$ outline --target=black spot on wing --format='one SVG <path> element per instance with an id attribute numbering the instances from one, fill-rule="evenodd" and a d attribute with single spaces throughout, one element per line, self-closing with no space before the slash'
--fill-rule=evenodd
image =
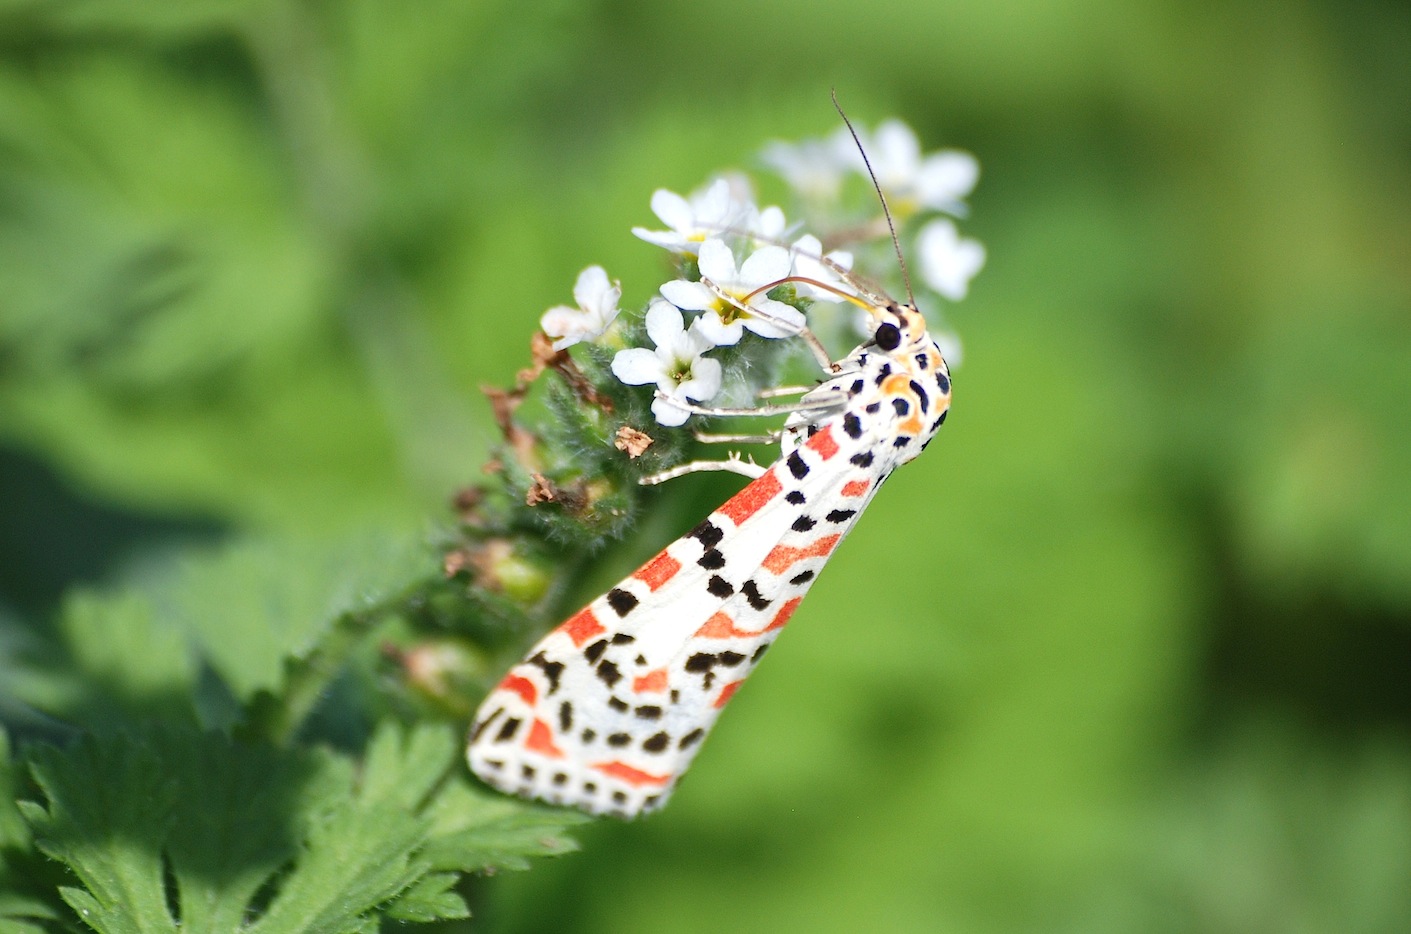
<path id="1" fill-rule="evenodd" d="M 669 743 L 669 736 L 664 732 L 659 732 L 645 739 L 642 744 L 642 748 L 648 752 L 657 753 L 663 751 Z"/>
<path id="2" fill-rule="evenodd" d="M 797 479 L 802 479 L 809 471 L 809 467 L 800 455 L 798 451 L 794 450 L 789 455 L 786 461 L 788 467 L 793 476 Z"/>
<path id="3" fill-rule="evenodd" d="M 707 549 L 714 548 L 723 539 L 723 531 L 710 520 L 705 520 L 689 532 L 686 537 L 695 538 Z"/>
<path id="4" fill-rule="evenodd" d="M 815 575 L 815 571 L 811 570 L 806 570 L 790 579 L 789 583 L 796 586 L 809 582 Z"/>
<path id="5" fill-rule="evenodd" d="M 712 575 L 707 585 L 708 592 L 714 596 L 723 599 L 733 594 L 735 589 L 731 584 L 718 575 Z"/>
<path id="6" fill-rule="evenodd" d="M 526 660 L 526 663 L 539 668 L 543 673 L 550 686 L 548 694 L 554 694 L 559 688 L 560 678 L 564 668 L 564 663 L 555 661 L 549 661 L 542 650 Z"/>
<path id="7" fill-rule="evenodd" d="M 696 561 L 699 566 L 708 570 L 717 570 L 725 566 L 725 559 L 723 553 L 719 550 L 715 548 L 710 548 Z"/>
<path id="8" fill-rule="evenodd" d="M 786 494 L 786 501 L 794 505 L 801 505 L 805 503 L 806 499 L 803 493 L 797 490 L 793 490 Z"/>
<path id="9" fill-rule="evenodd" d="M 678 742 L 678 748 L 683 750 L 688 748 L 701 740 L 704 735 L 704 730 L 700 728 L 696 728 L 684 735 Z"/>
<path id="10" fill-rule="evenodd" d="M 571 730 L 573 722 L 573 716 L 572 705 L 568 700 L 561 703 L 559 710 L 559 724 L 562 732 L 566 733 Z"/>
<path id="11" fill-rule="evenodd" d="M 494 742 L 503 742 L 512 738 L 523 721 L 518 718 L 508 718 L 502 725 L 495 737 Z"/>
<path id="12" fill-rule="evenodd" d="M 831 523 L 840 523 L 846 521 L 856 514 L 856 510 L 850 509 L 838 509 L 830 512 L 826 517 L 827 521 Z"/>
<path id="13" fill-rule="evenodd" d="M 755 581 L 752 579 L 747 581 L 741 588 L 741 592 L 746 598 L 750 606 L 757 611 L 762 610 L 769 606 L 772 600 L 761 595 Z"/>
<path id="14" fill-rule="evenodd" d="M 619 617 L 624 617 L 639 604 L 639 599 L 629 592 L 615 587 L 606 594 L 607 602 Z"/>
<path id="15" fill-rule="evenodd" d="M 595 671 L 598 678 L 611 688 L 620 680 L 622 676 L 616 665 L 609 661 L 604 661 L 598 665 Z"/>
<path id="16" fill-rule="evenodd" d="M 608 704 L 611 709 L 619 713 L 625 713 L 629 708 L 628 704 L 615 696 L 610 696 Z"/>
<path id="17" fill-rule="evenodd" d="M 812 529 L 816 525 L 816 521 L 807 516 L 800 515 L 791 526 L 792 530 L 798 532 L 806 532 Z"/>
<path id="18" fill-rule="evenodd" d="M 845 433 L 850 437 L 854 439 L 862 437 L 863 431 L 860 419 L 854 413 L 847 413 L 843 419 L 843 428 Z"/>
<path id="19" fill-rule="evenodd" d="M 504 713 L 504 708 L 497 708 L 491 715 L 485 718 L 475 725 L 470 737 L 470 742 L 474 743 L 485 730 L 488 727 L 500 716 Z"/>
<path id="20" fill-rule="evenodd" d="M 603 639 L 599 639 L 586 647 L 583 651 L 584 657 L 591 663 L 596 663 L 608 646 L 607 640 Z"/>
<path id="21" fill-rule="evenodd" d="M 943 394 L 949 394 L 951 390 L 951 382 L 946 373 L 942 371 L 937 371 L 936 380 L 938 387 Z"/>
<path id="22" fill-rule="evenodd" d="M 865 451 L 857 454 L 850 458 L 851 463 L 861 468 L 867 468 L 873 463 L 874 455 L 869 451 Z"/>

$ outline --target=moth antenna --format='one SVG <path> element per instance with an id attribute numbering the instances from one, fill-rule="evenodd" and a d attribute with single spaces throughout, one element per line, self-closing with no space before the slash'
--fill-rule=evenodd
<path id="1" fill-rule="evenodd" d="M 833 103 L 854 141 L 880 202 L 899 264 L 910 305 L 914 307 L 916 303 L 905 258 L 901 249 L 894 221 L 884 194 L 873 170 L 864 147 L 857 132 L 839 103 L 834 87 L 830 92 Z"/>

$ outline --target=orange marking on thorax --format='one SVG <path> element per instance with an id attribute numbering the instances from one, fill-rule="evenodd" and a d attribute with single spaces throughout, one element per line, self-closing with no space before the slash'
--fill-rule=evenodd
<path id="1" fill-rule="evenodd" d="M 534 719 L 524 745 L 526 749 L 551 758 L 563 758 L 565 753 L 554 744 L 552 728 L 542 720 Z"/>
<path id="2" fill-rule="evenodd" d="M 870 487 L 870 481 L 861 479 L 848 482 L 841 490 L 841 495 L 847 497 L 854 497 L 864 495 Z"/>
<path id="3" fill-rule="evenodd" d="M 664 693 L 668 687 L 668 670 L 664 668 L 659 668 L 644 675 L 636 677 L 633 682 L 633 690 L 637 693 Z"/>
<path id="4" fill-rule="evenodd" d="M 599 772 L 634 786 L 651 785 L 665 785 L 671 781 L 672 776 L 668 774 L 660 776 L 645 772 L 619 761 L 612 761 L 594 764 L 591 767 Z"/>
<path id="5" fill-rule="evenodd" d="M 816 433 L 806 442 L 805 446 L 817 452 L 822 460 L 826 461 L 838 453 L 839 447 L 833 438 L 831 426 L 826 426 Z"/>
<path id="6" fill-rule="evenodd" d="M 785 626 L 794 613 L 797 608 L 802 602 L 803 597 L 795 597 L 784 604 L 766 629 L 765 632 L 781 629 Z"/>
<path id="7" fill-rule="evenodd" d="M 581 647 L 590 639 L 606 631 L 604 627 L 598 622 L 590 607 L 586 607 L 557 627 L 558 631 L 562 632 L 568 636 L 577 647 Z"/>
<path id="8" fill-rule="evenodd" d="M 527 704 L 533 706 L 537 701 L 537 688 L 532 682 L 523 677 L 510 673 L 503 679 L 498 688 L 515 693 Z"/>
<path id="9" fill-rule="evenodd" d="M 736 526 L 740 525 L 782 491 L 781 485 L 772 470 L 752 482 L 720 507 L 717 512 L 728 517 Z"/>
<path id="10" fill-rule="evenodd" d="M 905 373 L 897 373 L 886 378 L 882 385 L 883 393 L 891 395 L 905 395 L 910 396 L 915 394 L 910 387 L 912 377 Z"/>
<path id="11" fill-rule="evenodd" d="M 742 680 L 729 683 L 722 688 L 713 705 L 717 709 L 722 708 L 726 705 L 733 695 L 744 682 Z"/>
<path id="12" fill-rule="evenodd" d="M 675 575 L 681 569 L 681 564 L 664 550 L 646 564 L 633 573 L 633 577 L 646 583 L 651 591 L 655 592 Z"/>
<path id="13" fill-rule="evenodd" d="M 771 550 L 762 563 L 765 568 L 775 575 L 780 575 L 798 561 L 806 558 L 824 556 L 828 555 L 841 537 L 838 533 L 823 537 L 803 548 L 780 545 Z"/>

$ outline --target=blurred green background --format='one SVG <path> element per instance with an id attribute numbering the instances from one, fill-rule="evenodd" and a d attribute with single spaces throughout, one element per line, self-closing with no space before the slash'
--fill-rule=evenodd
<path id="1" fill-rule="evenodd" d="M 588 828 L 583 853 L 483 884 L 474 904 L 482 931 L 1403 931 L 1411 929 L 1411 6 L 1387 2 L 1295 2 L 801 3 L 183 0 L 0 1 L 0 627 L 0 638 L 44 631 L 65 587 L 107 578 L 146 553 L 251 530 L 331 535 L 441 521 L 450 490 L 476 477 L 495 435 L 479 385 L 510 382 L 541 310 L 567 299 L 577 270 L 597 261 L 623 281 L 629 308 L 664 280 L 660 252 L 630 237 L 655 186 L 689 190 L 718 168 L 747 167 L 765 140 L 832 133 L 831 86 L 860 124 L 902 116 L 928 147 L 961 146 L 979 155 L 984 173 L 966 230 L 986 243 L 991 261 L 951 320 L 966 342 L 952 419 L 929 454 L 891 481 L 660 817 Z M 715 505 L 722 485 L 690 477 L 663 503 L 682 528 Z"/>

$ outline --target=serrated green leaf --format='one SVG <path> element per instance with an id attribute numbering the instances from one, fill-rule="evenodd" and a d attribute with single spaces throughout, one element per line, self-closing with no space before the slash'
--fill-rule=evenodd
<path id="1" fill-rule="evenodd" d="M 178 930 L 167 906 L 160 845 L 171 823 L 178 786 L 148 746 L 124 736 L 98 740 L 87 736 L 65 752 L 48 746 L 36 749 L 31 758 L 31 772 L 47 800 L 47 807 L 27 801 L 21 805 L 41 851 L 66 864 L 83 885 L 83 889 L 69 888 L 60 893 L 86 923 L 101 934 L 133 934 Z"/>
<path id="2" fill-rule="evenodd" d="M 413 856 L 427 837 L 427 822 L 396 807 L 378 804 L 365 808 L 351 801 L 345 801 L 311 821 L 305 848 L 264 916 L 249 930 L 263 934 L 306 932 L 310 934 L 344 934 L 365 929 L 366 917 L 377 907 L 406 890 L 431 867 Z"/>
<path id="3" fill-rule="evenodd" d="M 463 897 L 452 890 L 461 877 L 458 873 L 429 873 L 395 899 L 388 907 L 387 916 L 397 920 L 419 923 L 426 923 L 438 920 L 451 920 L 469 918 L 470 911 Z"/>
<path id="4" fill-rule="evenodd" d="M 499 794 L 473 784 L 467 773 L 458 773 L 440 792 L 426 811 L 434 823 L 435 831 L 422 854 L 436 870 L 455 869 L 465 871 L 522 870 L 529 868 L 531 858 L 561 855 L 578 850 L 578 844 L 564 833 L 570 828 L 591 821 L 590 817 L 574 810 L 542 806 Z"/>
<path id="5" fill-rule="evenodd" d="M 414 540 L 385 533 L 324 542 L 285 540 L 254 540 L 235 543 L 210 554 L 185 558 L 172 576 L 158 580 L 152 596 L 161 614 L 188 626 L 199 642 L 204 659 L 220 674 L 239 700 L 246 701 L 259 690 L 273 691 L 281 686 L 286 658 L 304 656 L 341 615 L 362 612 L 426 575 L 432 565 L 424 548 Z"/>
<path id="6" fill-rule="evenodd" d="M 458 743 L 453 730 L 446 724 L 420 724 L 405 732 L 390 721 L 375 732 L 368 746 L 358 798 L 364 806 L 383 803 L 391 804 L 413 811 L 419 808 L 434 785 L 440 781 L 457 758 Z"/>
<path id="7" fill-rule="evenodd" d="M 177 778 L 181 792 L 174 804 L 174 821 L 166 844 L 179 899 L 183 931 L 233 932 L 244 923 L 256 892 L 298 852 L 300 815 L 347 779 L 344 771 L 326 758 L 295 750 L 278 750 L 270 746 L 239 744 L 215 733 L 193 737 L 179 730 L 161 734 L 161 757 Z"/>

